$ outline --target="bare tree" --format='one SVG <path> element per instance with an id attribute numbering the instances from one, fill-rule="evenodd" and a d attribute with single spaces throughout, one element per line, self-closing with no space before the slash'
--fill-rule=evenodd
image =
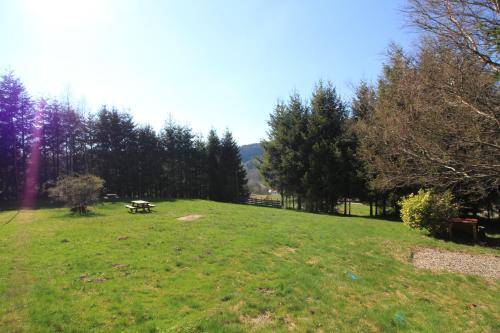
<path id="1" fill-rule="evenodd" d="M 372 115 L 359 123 L 359 130 L 362 140 L 362 155 L 375 176 L 374 185 L 380 189 L 402 186 L 425 186 L 452 189 L 457 193 L 474 196 L 480 198 L 498 190 L 500 183 L 500 103 L 498 87 L 490 74 L 476 58 L 470 58 L 458 50 L 450 49 L 445 45 L 424 42 L 419 53 L 414 57 L 406 55 L 399 49 L 393 49 L 378 86 L 377 101 Z"/>
<path id="2" fill-rule="evenodd" d="M 89 174 L 78 176 L 66 176 L 59 179 L 56 185 L 48 190 L 50 197 L 58 201 L 64 202 L 73 212 L 77 212 L 80 214 L 84 214 L 88 212 L 88 206 L 98 201 L 100 191 L 102 190 L 104 181 L 99 177 Z"/>
<path id="3" fill-rule="evenodd" d="M 500 72 L 499 44 L 500 40 L 500 0 L 409 0 L 409 5 L 405 10 L 412 24 L 428 33 L 451 49 L 459 49 L 476 58 L 491 69 L 497 76 Z"/>

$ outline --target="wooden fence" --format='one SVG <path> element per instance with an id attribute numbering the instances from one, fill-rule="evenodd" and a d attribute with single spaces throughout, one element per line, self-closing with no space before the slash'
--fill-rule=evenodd
<path id="1" fill-rule="evenodd" d="M 254 198 L 250 197 L 242 201 L 243 205 L 244 204 L 269 207 L 276 208 L 282 208 L 280 200 Z"/>

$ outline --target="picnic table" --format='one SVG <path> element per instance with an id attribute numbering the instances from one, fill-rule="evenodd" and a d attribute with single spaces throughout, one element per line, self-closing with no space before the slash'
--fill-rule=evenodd
<path id="1" fill-rule="evenodd" d="M 449 220 L 449 227 L 448 229 L 450 240 L 453 236 L 453 228 L 455 224 L 461 224 L 470 225 L 472 229 L 473 238 L 475 242 L 477 242 L 478 236 L 478 219 L 472 218 L 453 218 Z"/>
<path id="2" fill-rule="evenodd" d="M 130 202 L 130 205 L 125 205 L 126 208 L 128 208 L 130 213 L 134 212 L 136 213 L 141 209 L 143 213 L 147 212 L 151 212 L 151 208 L 153 208 L 156 206 L 155 205 L 150 203 L 150 202 L 142 200 L 134 200 Z"/>

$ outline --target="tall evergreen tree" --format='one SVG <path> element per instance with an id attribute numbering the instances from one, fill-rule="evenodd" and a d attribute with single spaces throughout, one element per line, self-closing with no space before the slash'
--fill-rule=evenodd
<path id="1" fill-rule="evenodd" d="M 220 169 L 221 161 L 220 159 L 221 155 L 221 142 L 216 132 L 213 128 L 209 133 L 207 140 L 207 162 L 208 196 L 209 200 L 222 201 L 223 199 L 223 187 L 222 189 L 223 180 L 221 177 Z"/>
<path id="2" fill-rule="evenodd" d="M 107 191 L 121 195 L 133 195 L 135 191 L 134 185 L 137 172 L 137 164 L 132 161 L 137 154 L 137 147 L 135 125 L 130 115 L 126 113 L 120 113 L 115 109 L 109 110 L 104 106 L 99 112 L 95 124 L 95 153 L 98 175 L 102 177 L 105 181 L 105 186 Z"/>
<path id="3" fill-rule="evenodd" d="M 350 196 L 349 189 L 350 181 L 348 165 L 344 163 L 340 145 L 347 113 L 345 104 L 341 101 L 334 88 L 330 83 L 326 85 L 320 82 L 314 90 L 311 102 L 311 113 L 308 123 L 308 133 L 307 137 L 311 150 L 308 156 L 309 164 L 305 179 L 308 188 L 307 195 L 309 202 L 309 210 L 334 211 L 338 199 L 341 195 Z"/>
<path id="4" fill-rule="evenodd" d="M 375 89 L 362 80 L 356 89 L 354 97 L 351 104 L 351 117 L 348 121 L 348 130 L 346 134 L 351 145 L 353 154 L 349 159 L 354 166 L 353 168 L 356 172 L 355 177 L 353 195 L 362 200 L 369 203 L 370 209 L 370 216 L 374 216 L 374 204 L 377 205 L 377 198 L 382 195 L 376 191 L 370 184 L 372 177 L 369 165 L 363 163 L 362 153 L 360 149 L 359 130 L 360 124 L 369 124 L 373 115 L 374 110 L 377 98 Z"/>
<path id="5" fill-rule="evenodd" d="M 192 188 L 190 197 L 197 198 L 208 199 L 208 173 L 207 160 L 208 162 L 207 153 L 207 144 L 203 141 L 203 137 L 200 135 L 196 135 L 194 142 L 194 152 L 193 159 L 191 163 L 191 167 L 193 168 L 193 173 L 192 178 L 194 183 Z"/>
<path id="6" fill-rule="evenodd" d="M 307 138 L 309 111 L 308 107 L 304 103 L 299 95 L 295 93 L 291 95 L 287 104 L 281 103 L 277 104 L 274 111 L 271 115 L 268 123 L 270 127 L 268 141 L 263 143 L 264 153 L 264 158 L 260 168 L 263 175 L 267 182 L 276 186 L 286 203 L 290 197 L 294 203 L 297 198 L 297 208 L 302 210 L 302 204 L 307 192 L 305 185 L 305 177 L 306 173 L 309 168 L 309 161 L 308 157 L 310 148 Z"/>
<path id="7" fill-rule="evenodd" d="M 158 195 L 159 189 L 157 185 L 161 175 L 162 167 L 161 160 L 159 157 L 162 153 L 162 149 L 159 137 L 151 126 L 144 126 L 137 129 L 137 165 L 136 188 L 135 192 L 142 197 L 146 196 L 153 197 Z"/>
<path id="8" fill-rule="evenodd" d="M 239 200 L 248 196 L 248 190 L 246 186 L 247 182 L 246 176 L 246 172 L 241 162 L 240 150 L 233 137 L 230 131 L 226 130 L 221 142 L 220 155 L 220 165 L 219 172 L 221 173 L 222 185 L 222 192 L 223 194 L 222 201 L 231 202 L 238 202 Z"/>
<path id="9" fill-rule="evenodd" d="M 9 72 L 0 77 L 0 198 L 7 200 L 18 200 L 22 194 L 29 150 L 32 130 L 33 110 L 31 100 L 22 82 L 15 76 L 13 72 Z"/>

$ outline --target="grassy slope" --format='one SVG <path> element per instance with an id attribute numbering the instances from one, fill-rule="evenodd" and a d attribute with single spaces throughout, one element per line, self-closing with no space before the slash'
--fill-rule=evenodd
<path id="1" fill-rule="evenodd" d="M 197 201 L 160 202 L 154 214 L 128 214 L 122 204 L 99 206 L 92 217 L 73 217 L 64 209 L 40 210 L 20 213 L 10 224 L 0 226 L 0 331 L 48 332 L 137 331 L 187 332 L 287 331 L 362 331 L 491 332 L 500 330 L 500 282 L 477 277 L 452 274 L 437 274 L 413 268 L 408 262 L 413 247 L 432 246 L 461 251 L 499 253 L 494 251 L 433 240 L 398 223 L 360 218 L 332 217 L 272 209 Z M 205 216 L 198 221 L 178 222 L 174 217 L 197 213 Z M 15 212 L 2 212 L 0 216 L 0 224 L 8 220 Z M 359 278 L 352 281 L 348 272 L 354 272 Z M 128 240 L 117 240 L 122 236 L 129 236 Z"/>

